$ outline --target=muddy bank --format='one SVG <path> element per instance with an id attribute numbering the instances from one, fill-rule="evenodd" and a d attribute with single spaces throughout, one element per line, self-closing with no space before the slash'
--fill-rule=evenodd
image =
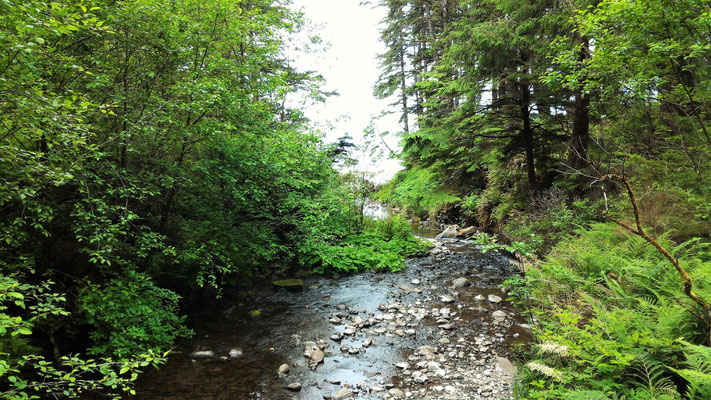
<path id="1" fill-rule="evenodd" d="M 149 371 L 137 382 L 137 399 L 274 399 L 369 398 L 474 398 L 511 399 L 510 369 L 506 359 L 512 344 L 528 341 L 528 328 L 507 301 L 499 286 L 509 273 L 509 260 L 502 256 L 479 253 L 469 242 L 440 240 L 429 256 L 408 261 L 408 269 L 399 273 L 370 273 L 335 279 L 316 277 L 304 279 L 305 291 L 301 293 L 276 292 L 270 289 L 255 291 L 248 296 L 226 300 L 222 310 L 207 310 L 192 317 L 190 322 L 197 335 L 190 342 L 182 344 L 161 369 Z M 311 369 L 303 351 L 310 348 L 323 354 L 323 360 Z M 277 375 L 277 368 L 288 364 L 288 373 Z M 195 358 L 194 351 L 209 351 L 204 358 Z"/>

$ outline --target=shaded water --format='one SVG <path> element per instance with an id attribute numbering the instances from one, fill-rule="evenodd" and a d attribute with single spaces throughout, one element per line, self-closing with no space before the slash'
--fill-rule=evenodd
<path id="1" fill-rule="evenodd" d="M 341 343 L 328 339 L 335 331 L 343 332 L 347 318 L 361 317 L 366 320 L 380 313 L 377 306 L 394 302 L 411 307 L 444 307 L 439 301 L 439 295 L 453 293 L 449 286 L 453 277 L 468 277 L 473 286 L 457 289 L 457 324 L 456 339 L 473 341 L 475 335 L 499 335 L 506 338 L 501 345 L 494 345 L 494 354 L 506 355 L 509 345 L 527 340 L 527 330 L 516 324 L 524 321 L 516 317 L 504 324 L 494 323 L 489 311 L 494 307 L 476 296 L 494 294 L 506 298 L 498 287 L 509 272 L 509 261 L 501 256 L 480 254 L 470 243 L 450 240 L 443 242 L 446 253 L 410 260 L 406 271 L 398 273 L 368 273 L 336 279 L 313 277 L 304 279 L 305 291 L 301 293 L 274 292 L 270 287 L 256 290 L 246 295 L 235 296 L 192 316 L 189 322 L 196 334 L 192 340 L 182 344 L 159 370 L 150 370 L 138 381 L 136 398 L 169 400 L 222 399 L 242 400 L 255 399 L 318 399 L 332 395 L 342 387 L 363 388 L 356 396 L 377 397 L 366 393 L 366 386 L 407 387 L 394 364 L 406 360 L 419 345 L 435 343 L 445 334 L 431 318 L 424 318 L 416 327 L 416 333 L 402 337 L 389 333 L 381 334 L 365 331 L 344 338 Z M 323 364 L 311 372 L 303 355 L 303 341 L 316 341 L 321 339 L 328 343 Z M 372 337 L 376 343 L 351 356 L 338 349 L 342 346 L 359 347 L 366 337 Z M 195 350 L 213 350 L 216 357 L 208 360 L 191 360 L 188 355 Z M 241 348 L 245 355 L 235 360 L 220 360 L 233 348 Z M 291 366 L 291 374 L 279 378 L 275 372 L 283 362 Z M 495 307 L 512 315 L 516 312 L 511 305 L 505 302 Z M 285 386 L 293 382 L 302 383 L 300 392 L 287 391 Z M 413 278 L 422 282 L 417 288 L 421 293 L 411 291 Z M 335 315 L 340 315 L 344 323 L 335 324 L 328 321 Z M 259 310 L 259 317 L 250 317 L 250 310 Z"/>

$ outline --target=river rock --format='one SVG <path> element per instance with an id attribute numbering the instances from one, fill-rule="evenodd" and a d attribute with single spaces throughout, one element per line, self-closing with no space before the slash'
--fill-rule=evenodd
<path id="1" fill-rule="evenodd" d="M 395 366 L 400 369 L 402 369 L 404 370 L 409 368 L 409 364 L 405 362 L 398 362 L 400 363 L 396 363 Z"/>
<path id="2" fill-rule="evenodd" d="M 436 236 L 436 239 L 451 238 L 456 238 L 458 233 L 458 226 L 456 225 L 450 225 L 442 232 Z"/>
<path id="3" fill-rule="evenodd" d="M 434 347 L 426 345 L 424 345 L 417 348 L 417 352 L 421 354 L 422 356 L 426 357 L 430 357 L 434 355 L 435 351 Z"/>
<path id="4" fill-rule="evenodd" d="M 492 317 L 494 317 L 497 321 L 501 321 L 505 320 L 506 316 L 506 313 L 500 310 L 499 310 L 492 312 Z"/>
<path id="5" fill-rule="evenodd" d="M 301 383 L 297 382 L 294 382 L 290 384 L 286 387 L 289 390 L 297 392 L 301 390 L 302 388 L 302 387 Z"/>
<path id="6" fill-rule="evenodd" d="M 502 302 L 502 298 L 496 295 L 491 294 L 489 295 L 488 296 L 488 301 L 495 304 L 500 303 Z"/>
<path id="7" fill-rule="evenodd" d="M 516 374 L 516 369 L 510 361 L 506 358 L 500 357 L 496 357 L 497 367 L 499 369 L 508 375 L 513 376 Z"/>
<path id="8" fill-rule="evenodd" d="M 343 333 L 338 332 L 334 334 L 329 338 L 334 341 L 339 341 L 343 339 Z"/>
<path id="9" fill-rule="evenodd" d="M 242 349 L 240 348 L 234 348 L 229 351 L 228 355 L 230 359 L 235 359 L 240 357 L 244 354 Z"/>
<path id="10" fill-rule="evenodd" d="M 287 364 L 281 364 L 277 370 L 277 375 L 283 375 L 288 374 L 290 370 L 290 366 Z"/>
<path id="11" fill-rule="evenodd" d="M 473 226 L 471 226 L 459 230 L 457 233 L 458 238 L 459 237 L 466 238 L 473 236 L 477 231 L 477 227 Z"/>
<path id="12" fill-rule="evenodd" d="M 310 369 L 315 369 L 317 365 L 323 361 L 324 357 L 324 353 L 316 344 L 306 346 L 304 353 L 304 356 L 310 360 L 309 365 Z"/>
<path id="13" fill-rule="evenodd" d="M 197 359 L 213 358 L 215 354 L 212 350 L 205 350 L 201 351 L 196 351 L 190 354 L 190 358 Z"/>
<path id="14" fill-rule="evenodd" d="M 290 292 L 298 292 L 303 291 L 304 287 L 302 279 L 287 279 L 281 280 L 273 281 L 274 288 L 279 289 L 284 289 Z"/>
<path id="15" fill-rule="evenodd" d="M 365 347 L 370 347 L 372 344 L 373 346 L 374 340 L 371 338 L 367 338 L 363 341 L 362 346 Z"/>
<path id="16" fill-rule="evenodd" d="M 398 398 L 396 397 L 400 397 L 404 396 L 404 392 L 402 390 L 395 388 L 391 389 L 390 389 L 388 393 L 392 396 Z"/>
<path id="17" fill-rule="evenodd" d="M 350 398 L 353 394 L 348 388 L 344 387 L 337 392 L 331 396 L 331 399 L 336 400 L 341 400 L 345 399 Z"/>
<path id="18" fill-rule="evenodd" d="M 465 286 L 470 286 L 471 283 L 470 282 L 468 279 L 461 277 L 462 278 L 458 278 L 452 281 L 452 285 L 456 288 L 467 287 Z"/>
<path id="19" fill-rule="evenodd" d="M 444 303 L 454 303 L 454 298 L 448 295 L 442 295 L 441 297 L 440 295 L 440 300 Z"/>

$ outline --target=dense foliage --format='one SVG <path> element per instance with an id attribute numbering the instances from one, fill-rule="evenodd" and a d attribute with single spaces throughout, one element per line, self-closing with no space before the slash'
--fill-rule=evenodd
<path id="1" fill-rule="evenodd" d="M 706 343 L 705 330 L 693 312 L 695 306 L 684 294 L 676 272 L 660 253 L 641 239 L 627 234 L 613 223 L 595 225 L 560 243 L 540 266 L 527 270 L 525 286 L 514 294 L 534 300 L 526 304 L 535 310 L 537 321 L 535 328 L 539 341 L 535 353 L 527 354 L 518 390 L 522 399 L 604 399 L 615 398 L 638 399 L 705 399 L 711 396 L 711 353 L 708 347 L 690 344 Z M 711 251 L 709 244 L 693 239 L 673 247 L 673 253 L 682 263 L 694 280 L 697 293 L 706 298 L 711 297 Z M 671 248 L 672 243 L 666 238 L 663 243 Z"/>
<path id="2" fill-rule="evenodd" d="M 286 41 L 305 24 L 284 0 L 78 1 L 7 0 L 0 2 L 0 271 L 0 397 L 17 399 L 49 392 L 75 398 L 83 390 L 128 389 L 140 366 L 159 363 L 177 338 L 191 336 L 179 312 L 180 295 L 214 295 L 253 276 L 276 274 L 298 266 L 324 271 L 334 269 L 401 268 L 403 256 L 421 251 L 422 245 L 406 237 L 361 232 L 363 223 L 354 189 L 334 168 L 339 146 L 325 146 L 299 110 L 287 107 L 291 95 L 310 101 L 322 101 L 321 76 L 294 70 L 284 52 Z M 355 260 L 376 247 L 380 249 L 373 260 L 354 268 Z M 66 355 L 90 352 L 97 360 Z"/>

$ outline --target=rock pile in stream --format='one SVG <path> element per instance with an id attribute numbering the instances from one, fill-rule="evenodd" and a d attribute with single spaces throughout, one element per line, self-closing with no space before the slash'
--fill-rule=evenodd
<path id="1" fill-rule="evenodd" d="M 321 345 L 327 357 L 332 354 L 325 349 L 332 347 L 344 356 L 359 357 L 373 346 L 403 346 L 405 356 L 400 360 L 393 360 L 392 376 L 380 376 L 372 382 L 362 382 L 356 385 L 346 385 L 331 393 L 322 394 L 325 399 L 344 399 L 360 396 L 390 398 L 437 399 L 512 399 L 511 383 L 514 367 L 508 359 L 501 356 L 507 353 L 504 341 L 515 323 L 507 312 L 498 308 L 502 303 L 506 293 L 494 287 L 495 294 L 469 296 L 473 302 L 463 302 L 459 300 L 461 290 L 467 290 L 472 284 L 467 277 L 454 277 L 447 284 L 436 275 L 422 279 L 414 278 L 407 284 L 393 285 L 389 301 L 378 305 L 374 310 L 351 308 L 343 304 L 336 305 L 331 313 L 324 316 L 333 330 L 330 341 Z M 431 252 L 431 262 L 446 257 L 450 250 L 439 244 Z M 310 346 L 315 342 L 305 342 Z"/>

